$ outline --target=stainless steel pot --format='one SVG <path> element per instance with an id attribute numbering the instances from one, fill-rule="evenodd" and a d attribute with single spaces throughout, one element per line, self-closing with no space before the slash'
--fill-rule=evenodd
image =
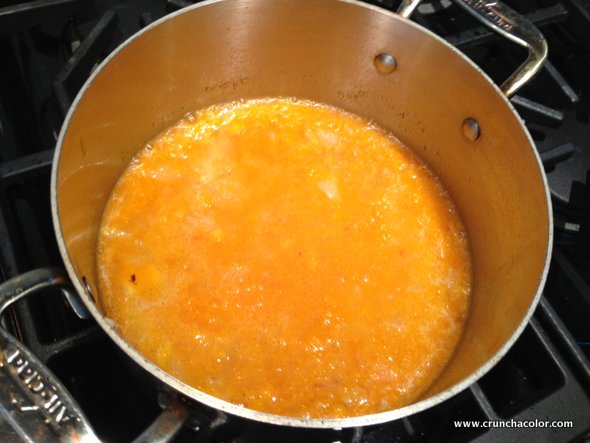
<path id="1" fill-rule="evenodd" d="M 455 0 L 482 21 L 529 50 L 528 60 L 499 88 L 462 54 L 435 35 L 407 19 L 420 1 L 403 1 L 398 15 L 352 0 L 213 0 L 190 7 L 156 22 L 125 42 L 101 64 L 82 88 L 67 116 L 58 141 L 52 172 L 51 199 L 56 236 L 69 278 L 90 313 L 118 346 L 145 369 L 185 398 L 231 415 L 268 423 L 298 427 L 333 428 L 361 426 L 394 420 L 431 407 L 460 392 L 485 374 L 507 351 L 525 327 L 539 299 L 547 272 L 552 242 L 552 213 L 545 175 L 527 130 L 507 99 L 542 66 L 548 49 L 542 36 L 532 25 L 498 2 Z M 443 181 L 460 211 L 469 235 L 473 261 L 474 281 L 470 312 L 461 341 L 447 369 L 420 400 L 406 407 L 368 416 L 326 420 L 283 417 L 239 407 L 199 391 L 165 373 L 130 346 L 102 312 L 96 281 L 95 256 L 97 233 L 103 208 L 120 174 L 145 142 L 192 110 L 220 102 L 258 96 L 294 96 L 328 103 L 376 121 L 421 155 Z M 33 286 L 58 274 L 27 275 L 26 286 Z M 4 288 L 4 309 L 15 297 L 14 286 Z M 7 348 L 19 345 L 4 338 L 4 363 L 10 365 Z M 79 410 L 69 422 L 78 423 L 85 421 Z M 86 425 L 80 433 L 91 432 Z"/>

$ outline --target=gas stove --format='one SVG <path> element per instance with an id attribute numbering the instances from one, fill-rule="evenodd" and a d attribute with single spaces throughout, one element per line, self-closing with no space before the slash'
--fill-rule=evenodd
<path id="1" fill-rule="evenodd" d="M 538 76 L 511 99 L 532 135 L 548 176 L 554 207 L 555 237 L 551 269 L 541 302 L 523 334 L 506 356 L 479 382 L 440 405 L 401 420 L 364 428 L 337 430 L 296 430 L 242 421 L 220 420 L 208 426 L 195 419 L 174 438 L 173 442 L 341 442 L 345 443 L 476 441 L 590 442 L 590 0 L 524 0 L 509 3 L 538 27 L 549 42 L 549 59 Z M 0 271 L 4 280 L 35 268 L 62 265 L 54 236 L 50 212 L 49 181 L 53 151 L 64 116 L 75 96 L 93 69 L 121 42 L 156 19 L 193 3 L 185 0 L 134 0 L 124 1 L 40 0 L 28 2 L 0 1 Z M 162 387 L 119 351 L 74 298 L 58 290 L 50 290 L 15 305 L 1 323 L 37 355 L 65 385 L 86 414 L 99 437 L 105 441 L 130 441 L 139 435 L 161 413 Z M 412 19 L 446 39 L 478 64 L 497 82 L 501 82 L 523 58 L 522 50 L 487 30 L 450 0 L 423 1 Z M 0 413 L 0 441 L 21 440 Z M 400 2 L 392 0 L 373 0 L 373 4 L 394 11 Z M 559 422 L 560 427 L 542 426 L 545 420 Z M 494 421 L 498 427 L 482 428 L 483 421 Z M 538 427 L 517 427 L 534 422 Z M 466 425 L 478 420 L 480 427 Z"/>

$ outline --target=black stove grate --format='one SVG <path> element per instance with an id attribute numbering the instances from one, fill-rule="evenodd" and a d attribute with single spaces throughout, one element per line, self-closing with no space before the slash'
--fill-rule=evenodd
<path id="1" fill-rule="evenodd" d="M 529 127 L 547 170 L 555 204 L 556 233 L 553 260 L 543 299 L 521 338 L 497 366 L 476 384 L 442 404 L 408 418 L 381 425 L 337 431 L 291 430 L 244 421 L 222 421 L 197 433 L 186 427 L 174 441 L 257 442 L 354 442 L 541 441 L 590 441 L 590 183 L 590 45 L 590 1 L 576 0 L 553 1 L 527 0 L 514 5 L 539 26 L 549 42 L 550 61 L 535 81 L 512 100 Z M 49 203 L 49 179 L 53 149 L 65 112 L 88 75 L 117 44 L 153 20 L 192 3 L 184 0 L 83 2 L 72 0 L 21 3 L 18 7 L 0 5 L 0 249 L 0 270 L 4 279 L 36 267 L 62 264 L 54 238 Z M 107 441 L 128 441 L 140 433 L 159 413 L 158 387 L 152 379 L 120 352 L 93 320 L 78 317 L 58 290 L 19 303 L 4 322 L 52 369 L 81 405 L 101 438 Z M 499 82 L 523 59 L 521 51 L 482 28 L 449 0 L 426 1 L 413 18 L 462 50 Z M 526 428 L 467 429 L 454 427 L 454 420 L 572 420 L 573 428 Z M 394 10 L 399 2 L 378 0 L 371 3 Z"/>

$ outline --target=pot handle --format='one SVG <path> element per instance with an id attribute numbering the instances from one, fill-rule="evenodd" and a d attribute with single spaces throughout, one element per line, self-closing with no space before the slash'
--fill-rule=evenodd
<path id="1" fill-rule="evenodd" d="M 38 358 L 19 341 L 5 330 L 0 323 L 0 421 L 5 420 L 14 432 L 13 439 L 20 437 L 23 441 L 32 443 L 41 441 L 49 443 L 82 442 L 87 443 L 100 442 L 81 408 L 58 379 Z M 65 270 L 57 268 L 40 268 L 10 279 L 0 284 L 0 316 L 13 303 L 40 290 L 52 287 L 60 288 L 65 291 L 71 291 L 71 286 Z M 188 408 L 178 399 L 173 399 L 148 429 L 134 441 L 144 443 L 169 442 L 180 429 L 189 416 Z"/>
<path id="2" fill-rule="evenodd" d="M 37 357 L 20 342 L 8 333 L 4 328 L 0 327 L 0 403 L 0 417 L 7 421 L 21 439 L 28 442 L 42 441 L 47 442 L 99 442 L 86 417 L 76 402 L 61 383 Z M 69 283 L 64 271 L 53 268 L 45 268 L 28 272 L 6 281 L 0 285 L 0 315 L 13 303 L 42 289 L 53 287 L 66 287 Z"/>
<path id="3" fill-rule="evenodd" d="M 471 0 L 453 0 L 460 6 L 486 26 L 528 50 L 528 57 L 502 84 L 500 88 L 504 95 L 509 98 L 519 89 L 537 74 L 547 57 L 548 49 L 547 42 L 541 33 L 529 20 L 501 2 L 497 1 Z M 405 18 L 409 18 L 422 0 L 403 0 L 398 10 L 398 14 Z"/>

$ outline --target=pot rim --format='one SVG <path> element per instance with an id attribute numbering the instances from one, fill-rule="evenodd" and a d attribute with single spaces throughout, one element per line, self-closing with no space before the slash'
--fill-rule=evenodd
<path id="1" fill-rule="evenodd" d="M 548 273 L 553 244 L 553 215 L 549 188 L 540 157 L 535 148 L 532 138 L 511 103 L 486 73 L 460 51 L 429 30 L 388 10 L 356 0 L 333 0 L 368 9 L 385 15 L 390 19 L 401 21 L 449 48 L 473 68 L 495 89 L 518 122 L 528 141 L 529 146 L 536 160 L 546 195 L 548 231 L 546 254 L 543 270 L 534 298 L 520 323 L 509 338 L 492 357 L 470 375 L 454 385 L 435 395 L 398 409 L 367 415 L 335 419 L 299 418 L 272 414 L 251 409 L 231 403 L 200 391 L 182 382 L 161 369 L 142 355 L 125 340 L 116 330 L 113 323 L 100 312 L 88 292 L 84 283 L 75 272 L 62 232 L 57 201 L 57 177 L 63 143 L 72 118 L 85 92 L 109 62 L 131 43 L 161 24 L 189 11 L 227 0 L 207 0 L 167 15 L 152 23 L 128 38 L 106 57 L 89 77 L 81 88 L 69 109 L 59 134 L 52 164 L 50 191 L 52 218 L 59 250 L 69 277 L 86 307 L 100 326 L 119 347 L 138 364 L 156 378 L 184 396 L 222 412 L 263 423 L 301 428 L 328 428 L 337 429 L 372 425 L 396 420 L 426 410 L 456 395 L 476 382 L 492 368 L 509 350 L 525 329 L 541 297 Z"/>

